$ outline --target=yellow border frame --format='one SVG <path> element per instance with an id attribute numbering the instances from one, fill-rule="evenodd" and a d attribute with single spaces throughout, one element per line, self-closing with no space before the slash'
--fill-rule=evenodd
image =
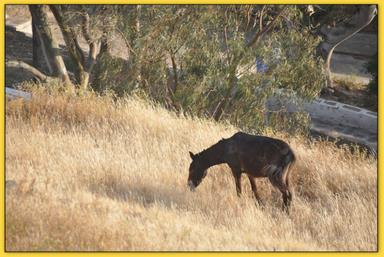
<path id="1" fill-rule="evenodd" d="M 288 1 L 280 0 L 265 1 L 253 0 L 239 0 L 241 1 L 228 0 L 138 0 L 127 1 L 119 0 L 108 1 L 104 0 L 92 0 L 94 1 L 84 0 L 79 1 L 73 0 L 51 0 L 47 1 L 35 0 L 5 0 L 0 5 L 0 32 L 2 36 L 0 42 L 0 56 L 2 61 L 0 63 L 0 81 L 5 82 L 4 66 L 5 64 L 5 5 L 8 4 L 39 4 L 43 2 L 46 4 L 61 4 L 64 2 L 70 4 L 241 4 L 260 4 L 264 3 L 273 4 L 299 4 L 303 3 L 308 4 L 374 4 L 378 5 L 378 11 L 379 33 L 378 37 L 379 67 L 379 85 L 383 83 L 382 75 L 384 70 L 383 65 L 384 52 L 382 51 L 383 41 L 383 8 L 384 4 L 378 0 L 374 1 L 370 0 L 361 0 L 357 3 L 347 0 L 323 1 L 325 0 L 307 0 L 303 1 L 293 0 Z M 383 222 L 379 214 L 382 214 L 383 198 L 381 197 L 383 193 L 383 186 L 379 186 L 378 195 L 378 252 L 354 252 L 350 253 L 346 252 L 307 252 L 303 253 L 299 252 L 290 252 L 278 253 L 279 255 L 286 256 L 311 254 L 312 255 L 321 255 L 330 254 L 340 256 L 361 256 L 372 255 L 377 256 L 383 254 Z M 0 90 L 0 103 L 1 109 L 0 130 L 3 136 L 0 137 L 0 150 L 1 168 L 2 172 L 0 176 L 0 199 L 4 199 L 5 195 L 4 166 L 5 168 L 5 123 L 4 94 L 5 90 Z M 1 215 L 0 220 L 0 226 L 2 230 L 0 234 L 0 254 L 10 256 L 25 256 L 29 255 L 36 256 L 56 254 L 67 256 L 91 254 L 90 253 L 80 253 L 76 252 L 60 253 L 49 252 L 45 253 L 39 252 L 35 253 L 31 252 L 24 253 L 20 252 L 19 253 L 5 252 L 5 226 L 4 222 L 5 208 L 5 204 L 2 204 L 0 210 Z M 179 256 L 192 254 L 187 252 L 134 252 L 130 253 L 106 252 L 90 252 L 99 256 L 119 256 L 123 255 L 136 256 L 162 256 L 166 255 Z M 237 255 L 250 255 L 261 254 L 270 255 L 275 253 L 241 253 L 214 252 L 210 253 L 193 253 L 202 256 L 217 256 L 224 255 L 228 256 Z M 383 179 L 384 175 L 379 175 L 382 168 L 383 152 L 378 150 L 378 186 L 384 183 Z M 383 127 L 383 119 L 378 116 L 379 135 L 378 140 L 378 149 L 383 143 L 383 139 L 380 135 Z M 379 113 L 383 112 L 383 105 L 382 101 L 384 92 L 379 89 Z"/>

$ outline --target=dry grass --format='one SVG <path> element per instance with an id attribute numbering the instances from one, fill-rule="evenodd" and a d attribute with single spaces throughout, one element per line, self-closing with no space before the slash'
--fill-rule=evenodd
<path id="1" fill-rule="evenodd" d="M 290 217 L 281 211 L 280 194 L 264 179 L 257 180 L 258 186 L 266 207 L 261 209 L 254 205 L 248 183 L 244 177 L 245 194 L 240 200 L 236 196 L 234 182 L 228 168 L 224 165 L 210 169 L 207 176 L 194 194 L 188 191 L 186 184 L 190 160 L 188 150 L 197 152 L 221 139 L 232 135 L 237 128 L 204 120 L 179 117 L 163 109 L 133 98 L 129 98 L 115 102 L 109 97 L 97 97 L 91 94 L 76 96 L 54 92 L 49 93 L 38 90 L 30 103 L 14 100 L 6 103 L 6 250 L 175 250 L 364 250 L 375 251 L 377 247 L 377 161 L 336 148 L 332 143 L 308 143 L 305 139 L 274 135 L 288 141 L 296 152 L 298 160 L 292 179 L 295 195 Z"/>

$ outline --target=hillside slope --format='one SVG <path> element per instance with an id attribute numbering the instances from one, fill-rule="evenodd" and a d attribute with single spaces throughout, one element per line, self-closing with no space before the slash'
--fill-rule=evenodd
<path id="1" fill-rule="evenodd" d="M 193 194 L 186 186 L 190 159 L 188 151 L 198 152 L 216 142 L 223 137 L 228 137 L 238 130 L 234 127 L 205 120 L 180 117 L 152 104 L 133 98 L 115 101 L 110 97 L 100 97 L 90 94 L 75 97 L 68 93 L 48 92 L 36 89 L 32 102 L 24 103 L 20 100 L 7 101 L 6 109 L 6 249 L 10 251 L 17 250 L 237 250 L 366 250 L 375 251 L 377 247 L 377 161 L 338 148 L 327 142 L 310 143 L 302 138 L 279 135 L 268 135 L 286 140 L 294 149 L 298 159 L 297 164 L 293 171 L 294 200 L 290 217 L 281 211 L 281 195 L 264 179 L 257 180 L 259 191 L 265 203 L 265 209 L 257 207 L 254 203 L 248 181 L 243 177 L 244 195 L 240 200 L 236 196 L 234 182 L 228 167 L 224 164 L 210 169 L 206 178 Z"/>

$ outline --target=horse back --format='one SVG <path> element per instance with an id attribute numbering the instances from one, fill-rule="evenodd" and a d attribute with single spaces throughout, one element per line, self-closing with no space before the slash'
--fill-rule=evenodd
<path id="1" fill-rule="evenodd" d="M 267 167 L 281 167 L 283 168 L 295 162 L 295 156 L 290 146 L 282 140 L 269 137 L 251 135 L 240 132 L 234 135 L 233 137 L 229 138 L 228 147 L 230 158 L 235 165 L 239 165 L 241 170 L 257 177 L 262 177 L 267 176 Z"/>

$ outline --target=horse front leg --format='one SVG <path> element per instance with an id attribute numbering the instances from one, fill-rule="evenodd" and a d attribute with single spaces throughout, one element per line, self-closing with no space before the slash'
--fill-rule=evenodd
<path id="1" fill-rule="evenodd" d="M 236 168 L 230 168 L 232 169 L 232 173 L 234 177 L 235 181 L 236 187 L 237 196 L 240 197 L 242 192 L 241 185 L 241 170 Z"/>

